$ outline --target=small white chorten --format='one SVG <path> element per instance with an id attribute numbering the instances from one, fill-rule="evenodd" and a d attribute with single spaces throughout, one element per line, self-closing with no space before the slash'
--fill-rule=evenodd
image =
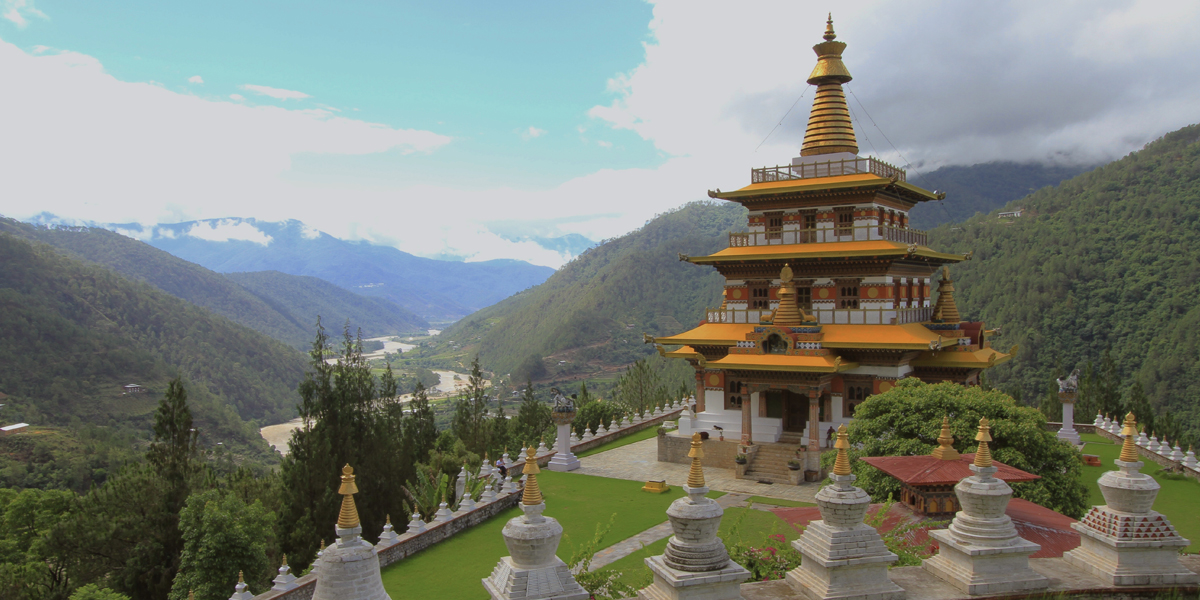
<path id="1" fill-rule="evenodd" d="M 375 547 L 363 540 L 360 535 L 362 530 L 353 495 L 358 492 L 352 467 L 347 464 L 343 469 L 342 482 L 339 491 L 343 498 L 336 529 L 338 540 L 324 551 L 321 559 L 313 569 L 317 580 L 312 600 L 391 600 L 382 584 L 379 559 Z"/>
<path id="2" fill-rule="evenodd" d="M 287 557 L 285 553 L 282 557 L 282 562 L 277 575 L 273 580 L 272 590 L 281 591 L 287 591 L 296 588 L 295 581 L 296 577 L 290 573 L 290 568 L 287 562 Z"/>

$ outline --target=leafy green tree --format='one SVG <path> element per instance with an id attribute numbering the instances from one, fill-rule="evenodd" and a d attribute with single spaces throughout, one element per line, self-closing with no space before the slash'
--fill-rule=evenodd
<path id="1" fill-rule="evenodd" d="M 526 445 L 531 444 L 536 445 L 553 427 L 550 407 L 536 398 L 531 380 L 527 382 L 513 427 L 513 440 L 514 444 Z"/>
<path id="2" fill-rule="evenodd" d="M 169 596 L 169 600 L 187 600 L 189 589 L 194 592 L 196 600 L 221 600 L 228 598 L 238 580 L 238 573 L 243 572 L 250 591 L 260 593 L 269 588 L 272 573 L 270 557 L 274 552 L 274 527 L 275 516 L 258 501 L 248 504 L 234 494 L 223 490 L 214 489 L 190 496 L 180 516 L 184 545 L 179 570 Z"/>
<path id="3" fill-rule="evenodd" d="M 1149 436 L 1157 432 L 1155 425 L 1155 412 L 1151 406 L 1143 388 L 1140 382 L 1135 382 L 1130 388 L 1128 406 L 1126 412 L 1132 412 L 1135 416 L 1137 422 Z"/>
<path id="4" fill-rule="evenodd" d="M 973 453 L 977 444 L 974 439 L 981 418 L 986 417 L 991 424 L 993 441 L 990 446 L 994 458 L 1002 463 L 1042 476 L 1038 481 L 1012 484 L 1015 497 L 1026 499 L 1066 515 L 1079 518 L 1087 507 L 1087 490 L 1081 479 L 1081 457 L 1078 450 L 1056 439 L 1055 434 L 1047 430 L 1045 417 L 1036 409 L 1020 406 L 1010 397 L 1000 392 L 948 383 L 926 384 L 915 378 L 906 378 L 887 392 L 875 395 L 856 407 L 854 422 L 850 426 L 851 456 L 888 456 L 929 454 L 937 445 L 942 418 L 948 416 L 956 450 Z M 852 467 L 860 485 L 878 502 L 899 496 L 900 485 L 898 481 L 862 461 L 853 460 Z M 834 452 L 823 457 L 823 463 L 832 463 Z"/>
<path id="5" fill-rule="evenodd" d="M 455 435 L 465 443 L 469 451 L 481 455 L 489 449 L 491 423 L 488 417 L 488 396 L 477 355 L 473 360 L 468 385 L 463 394 L 456 403 L 455 412 L 451 427 Z"/>
<path id="6" fill-rule="evenodd" d="M 651 411 L 656 407 L 664 405 L 667 401 L 668 393 L 665 384 L 657 370 L 651 367 L 647 359 L 637 361 L 624 372 L 617 381 L 616 392 L 617 400 L 628 414 L 640 414 Z"/>
<path id="7" fill-rule="evenodd" d="M 0 597 L 24 600 L 66 600 L 74 585 L 70 561 L 64 559 L 60 548 L 56 547 L 52 538 L 53 529 L 73 513 L 75 502 L 74 494 L 70 492 L 29 489 L 24 490 L 0 489 Z"/>
<path id="8" fill-rule="evenodd" d="M 95 584 L 87 584 L 79 588 L 70 596 L 69 600 L 129 600 L 128 596 L 114 591 L 110 589 L 101 587 Z"/>
<path id="9" fill-rule="evenodd" d="M 410 404 L 410 413 L 404 423 L 404 443 L 410 446 L 409 452 L 413 461 L 418 463 L 426 461 L 438 437 L 434 412 L 429 400 L 427 391 L 425 386 L 421 381 L 417 381 Z"/>

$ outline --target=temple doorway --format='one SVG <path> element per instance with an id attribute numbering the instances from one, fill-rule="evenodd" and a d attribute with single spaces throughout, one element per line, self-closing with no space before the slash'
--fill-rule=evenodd
<path id="1" fill-rule="evenodd" d="M 809 398 L 805 395 L 796 394 L 789 391 L 782 391 L 783 397 L 783 430 L 786 432 L 803 432 L 806 426 L 809 413 Z"/>

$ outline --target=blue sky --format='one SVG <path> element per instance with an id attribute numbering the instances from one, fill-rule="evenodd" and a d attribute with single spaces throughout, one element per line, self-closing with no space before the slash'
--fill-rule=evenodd
<path id="1" fill-rule="evenodd" d="M 705 198 L 708 189 L 746 186 L 750 167 L 786 163 L 799 151 L 812 94 L 805 82 L 830 9 L 854 80 L 849 84 L 861 151 L 909 168 L 910 178 L 941 166 L 1001 160 L 1090 164 L 1119 157 L 1167 132 L 1200 120 L 1200 38 L 1200 2 L 1162 0 L 1062 0 L 1058 2 L 967 3 L 948 0 L 803 2 L 774 0 L 735 3 L 700 0 L 585 2 L 336 3 L 268 2 L 67 2 L 51 0 L 0 0 L 0 214 L 25 220 L 47 211 L 71 222 L 152 224 L 233 217 L 301 221 L 335 236 L 387 244 L 414 254 L 470 260 L 514 258 L 557 267 L 573 256 L 533 239 L 578 234 L 597 241 L 629 232 L 659 213 Z"/>

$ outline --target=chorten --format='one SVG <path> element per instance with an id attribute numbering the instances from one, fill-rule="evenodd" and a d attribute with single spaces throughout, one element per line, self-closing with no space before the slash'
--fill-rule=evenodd
<path id="1" fill-rule="evenodd" d="M 801 565 L 787 574 L 787 581 L 796 592 L 811 600 L 824 600 L 836 598 L 853 598 L 857 600 L 900 600 L 906 597 L 905 591 L 890 581 L 887 574 L 889 565 L 897 561 L 897 556 L 888 550 L 876 529 L 863 522 L 871 502 L 870 495 L 852 484 L 857 478 L 852 474 L 847 452 L 849 446 L 846 425 L 839 426 L 836 445 L 837 454 L 831 478 L 832 485 L 822 488 L 815 497 L 823 520 L 810 522 L 801 537 L 791 544 L 802 554 Z"/>
<path id="2" fill-rule="evenodd" d="M 688 455 L 692 460 L 687 482 L 683 487 L 686 496 L 673 501 L 667 512 L 674 534 L 669 540 L 664 554 L 644 559 L 654 578 L 653 583 L 638 593 L 639 600 L 740 600 L 740 584 L 751 576 L 749 571 L 730 560 L 723 542 L 717 535 L 724 509 L 713 500 L 705 496 L 710 490 L 705 484 L 701 461 L 703 454 L 701 435 L 697 432 L 692 435 L 691 448 Z"/>
<path id="3" fill-rule="evenodd" d="M 1179 563 L 1178 555 L 1190 542 L 1181 536 L 1164 516 L 1151 509 L 1161 486 L 1150 476 L 1140 473 L 1144 463 L 1140 461 L 1134 439 L 1137 432 L 1134 414 L 1128 413 L 1122 431 L 1124 439 L 1120 456 L 1114 461 L 1119 470 L 1105 472 L 1097 482 L 1107 505 L 1096 506 L 1079 522 L 1071 525 L 1081 535 L 1081 545 L 1062 556 L 1066 562 L 1117 586 L 1134 585 L 1173 585 L 1200 582 L 1200 577 Z"/>
<path id="4" fill-rule="evenodd" d="M 556 520 L 542 514 L 546 507 L 537 479 L 539 470 L 535 448 L 527 449 L 527 455 L 523 472 L 527 478 L 520 505 L 524 515 L 509 520 L 501 532 L 510 555 L 501 558 L 490 577 L 482 580 L 483 586 L 493 600 L 586 600 L 590 595 L 576 582 L 567 565 L 555 555 L 564 529 Z"/>
<path id="5" fill-rule="evenodd" d="M 1011 519 L 1004 513 L 1012 496 L 1012 488 L 1004 481 L 993 476 L 999 468 L 993 465 L 988 444 L 992 440 L 987 419 L 981 418 L 976 439 L 979 444 L 971 470 L 976 474 L 965 478 L 954 487 L 961 508 L 947 529 L 928 532 L 939 544 L 938 554 L 924 561 L 923 568 L 968 594 L 977 595 L 1048 588 L 1049 580 L 1029 567 L 1029 556 L 1040 550 L 1040 546 L 1020 537 Z"/>
<path id="6" fill-rule="evenodd" d="M 375 547 L 361 538 L 362 528 L 353 497 L 358 491 L 352 467 L 348 464 L 343 468 L 339 492 L 343 498 L 335 530 L 339 540 L 324 550 L 314 569 L 317 579 L 313 600 L 391 600 L 382 583 L 378 555 Z"/>

